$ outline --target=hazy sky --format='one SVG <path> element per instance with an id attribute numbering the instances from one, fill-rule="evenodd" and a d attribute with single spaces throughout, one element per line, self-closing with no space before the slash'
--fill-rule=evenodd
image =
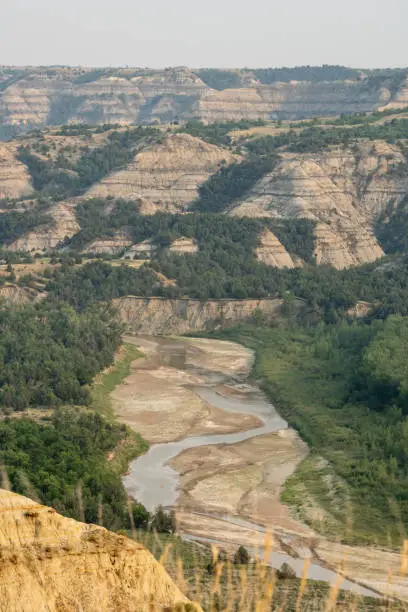
<path id="1" fill-rule="evenodd" d="M 200 0 L 14 0 L 0 0 L 0 64 L 58 64 L 108 66 L 124 65 L 159 67 L 174 65 L 225 67 L 255 67 L 327 63 L 363 67 L 408 66 L 408 0 Z"/>

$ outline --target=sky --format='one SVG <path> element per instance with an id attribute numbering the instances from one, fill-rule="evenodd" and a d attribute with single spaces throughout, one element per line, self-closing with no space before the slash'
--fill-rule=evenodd
<path id="1" fill-rule="evenodd" d="M 34 0 L 0 0 L 0 65 L 63 65 L 164 67 L 168 66 L 213 67 L 256 67 L 335 64 L 364 68 L 408 66 L 408 0 L 220 0 Z"/>

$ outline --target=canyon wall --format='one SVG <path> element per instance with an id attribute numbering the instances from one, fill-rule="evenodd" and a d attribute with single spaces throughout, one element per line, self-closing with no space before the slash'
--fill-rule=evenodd
<path id="1" fill-rule="evenodd" d="M 204 331 L 211 331 L 251 319 L 255 316 L 262 316 L 266 319 L 272 319 L 278 315 L 283 300 L 275 299 L 217 300 L 202 301 L 188 298 L 182 299 L 146 298 L 127 296 L 114 300 L 114 305 L 118 310 L 122 321 L 125 325 L 128 332 L 142 334 L 158 335 L 183 334 Z"/>
<path id="2" fill-rule="evenodd" d="M 0 125 L 4 136 L 29 128 L 77 122 L 96 124 L 105 123 L 131 124 L 159 122 L 165 123 L 199 117 L 205 121 L 219 121 L 229 119 L 291 119 L 347 113 L 363 112 L 390 106 L 400 107 L 406 103 L 407 82 L 401 82 L 395 92 L 385 78 L 374 83 L 362 76 L 360 80 L 325 82 L 291 81 L 263 84 L 255 78 L 242 74 L 236 89 L 215 90 L 205 83 L 193 70 L 183 67 L 160 70 L 138 69 L 114 69 L 96 70 L 63 67 L 14 69 L 5 67 L 0 70 Z"/>

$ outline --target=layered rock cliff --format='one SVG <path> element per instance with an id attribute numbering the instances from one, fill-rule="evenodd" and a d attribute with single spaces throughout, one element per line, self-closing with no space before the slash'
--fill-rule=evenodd
<path id="1" fill-rule="evenodd" d="M 195 240 L 186 237 L 182 237 L 170 243 L 169 251 L 170 253 L 185 254 L 195 254 L 198 250 L 198 246 Z"/>
<path id="2" fill-rule="evenodd" d="M 229 150 L 210 144 L 198 138 L 182 133 L 168 135 L 161 143 L 152 145 L 137 154 L 133 162 L 123 170 L 110 175 L 90 189 L 87 194 L 88 198 L 99 197 L 107 197 L 124 198 L 128 200 L 141 200 L 141 213 L 151 214 L 159 210 L 175 212 L 185 209 L 187 205 L 196 199 L 199 186 L 212 174 L 216 171 L 221 163 L 231 163 L 235 158 Z"/>
<path id="3" fill-rule="evenodd" d="M 396 92 L 385 75 L 376 82 L 369 81 L 362 72 L 359 80 L 322 82 L 295 81 L 267 84 L 261 83 L 251 71 L 240 70 L 236 88 L 219 91 L 206 84 L 193 69 L 182 67 L 160 70 L 138 69 L 104 69 L 96 70 L 76 68 L 57 67 L 49 68 L 1 69 L 0 126 L 17 130 L 72 122 L 129 124 L 158 122 L 165 123 L 178 119 L 201 118 L 206 121 L 218 121 L 226 119 L 256 119 L 285 118 L 292 119 L 325 115 L 368 111 L 391 104 L 399 107 L 407 102 L 407 83 L 400 82 Z"/>
<path id="4" fill-rule="evenodd" d="M 315 221 L 315 262 L 342 268 L 373 261 L 382 256 L 383 252 L 374 235 L 374 227 L 381 214 L 394 208 L 408 196 L 408 160 L 406 144 L 390 144 L 382 140 L 359 140 L 347 147 L 330 147 L 315 153 L 290 153 L 283 147 L 279 149 L 279 160 L 273 171 L 263 176 L 249 191 L 230 205 L 227 213 L 234 216 L 265 217 L 289 219 L 307 218 Z M 132 161 L 120 170 L 112 172 L 97 182 L 80 197 L 52 204 L 47 212 L 52 218 L 52 223 L 39 226 L 15 240 L 11 245 L 4 239 L 7 248 L 37 252 L 53 248 L 80 230 L 75 210 L 77 204 L 85 199 L 100 198 L 135 200 L 142 214 L 153 214 L 158 211 L 176 213 L 189 211 L 197 197 L 199 187 L 223 166 L 242 158 L 245 153 L 245 142 L 237 154 L 235 147 L 218 146 L 186 133 L 166 132 L 160 141 L 144 145 L 134 156 Z M 67 166 L 88 150 L 102 145 L 111 131 L 93 130 L 70 134 L 53 128 L 41 134 L 31 134 L 0 146 L 0 197 L 24 198 L 33 191 L 28 168 L 17 159 L 17 147 L 25 143 L 50 172 L 64 175 Z M 104 228 L 105 235 L 91 234 L 97 237 L 84 250 L 99 253 L 116 253 L 130 248 L 126 258 L 150 256 L 155 249 L 151 242 L 133 246 L 125 224 L 110 234 L 110 228 Z M 266 233 L 261 236 L 255 255 L 261 261 L 271 266 L 290 267 L 297 264 L 272 234 Z M 181 238 L 169 248 L 171 252 L 194 253 L 198 246 Z M 31 210 L 35 199 L 17 202 L 15 211 Z M 45 191 L 53 188 L 52 177 Z M 107 215 L 113 204 L 105 206 Z"/>
<path id="5" fill-rule="evenodd" d="M 27 169 L 16 157 L 16 148 L 14 144 L 0 143 L 0 199 L 17 199 L 29 195 L 33 192 L 33 188 L 30 176 Z"/>
<path id="6" fill-rule="evenodd" d="M 44 299 L 48 295 L 43 291 L 41 291 L 34 288 L 22 287 L 8 283 L 0 286 L 0 303 L 6 304 L 6 305 L 11 307 L 20 306 L 29 303 L 35 302 Z"/>
<path id="7" fill-rule="evenodd" d="M 259 236 L 259 245 L 256 250 L 255 254 L 257 259 L 261 262 L 273 267 L 284 268 L 293 268 L 295 265 L 290 255 L 283 246 L 275 235 L 270 230 L 266 230 Z"/>
<path id="8" fill-rule="evenodd" d="M 202 301 L 188 298 L 184 299 L 145 298 L 128 296 L 113 301 L 121 318 L 129 333 L 135 333 L 157 335 L 182 334 L 192 332 L 214 330 L 222 326 L 223 328 L 241 321 L 250 320 L 253 316 L 261 315 L 268 319 L 274 318 L 278 314 L 283 300 L 276 299 L 244 300 L 214 300 Z"/>
<path id="9" fill-rule="evenodd" d="M 126 249 L 132 245 L 132 241 L 127 233 L 122 231 L 118 231 L 111 236 L 98 239 L 95 240 L 84 249 L 84 252 L 92 253 L 105 254 L 115 254 L 122 251 Z"/>
<path id="10" fill-rule="evenodd" d="M 8 249 L 12 251 L 20 251 L 39 252 L 44 250 L 53 248 L 67 237 L 71 237 L 79 231 L 80 227 L 75 214 L 75 202 L 60 202 L 52 207 L 49 211 L 52 221 L 51 225 L 40 226 L 34 230 L 22 236 L 9 245 Z"/>
<path id="11" fill-rule="evenodd" d="M 215 121 L 231 119 L 292 119 L 349 113 L 365 112 L 387 105 L 391 99 L 391 93 L 387 88 L 369 89 L 363 84 L 355 82 L 316 83 L 302 82 L 292 82 L 288 83 L 277 83 L 270 85 L 257 85 L 251 88 L 229 89 L 222 91 L 211 91 L 198 102 L 194 109 L 196 115 L 206 121 Z"/>
<path id="12" fill-rule="evenodd" d="M 375 260 L 383 255 L 372 229 L 376 218 L 391 203 L 398 204 L 408 192 L 408 182 L 407 161 L 400 148 L 381 141 L 362 142 L 346 149 L 337 148 L 317 153 L 283 153 L 281 160 L 273 171 L 262 178 L 242 201 L 235 203 L 229 214 L 239 216 L 289 218 L 308 218 L 317 221 L 315 233 L 315 255 L 317 263 L 325 263 L 341 268 Z"/>
<path id="13" fill-rule="evenodd" d="M 0 490 L 0 609 L 16 612 L 71 612 L 75 610 L 85 610 L 89 612 L 124 612 L 169 610 L 178 605 L 182 607 L 187 601 L 163 568 L 145 548 L 128 538 L 114 534 L 98 526 L 84 524 L 61 516 L 52 509 L 5 490 Z"/>

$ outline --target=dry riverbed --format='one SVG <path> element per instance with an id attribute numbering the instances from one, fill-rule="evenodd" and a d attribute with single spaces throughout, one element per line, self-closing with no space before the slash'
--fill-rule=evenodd
<path id="1" fill-rule="evenodd" d="M 316 563 L 311 568 L 311 577 L 322 577 L 324 571 L 316 562 L 329 566 L 382 593 L 393 593 L 408 599 L 408 582 L 401 573 L 401 558 L 398 553 L 371 548 L 351 547 L 329 542 L 292 517 L 287 507 L 279 501 L 283 485 L 307 453 L 307 448 L 294 430 L 290 429 L 260 393 L 246 382 L 253 360 L 251 351 L 234 343 L 200 339 L 167 339 L 143 337 L 126 337 L 126 341 L 136 344 L 146 357 L 133 362 L 130 376 L 111 394 L 117 417 L 143 435 L 152 446 L 147 454 L 137 460 L 125 482 L 130 492 L 147 505 L 168 502 L 176 507 L 181 531 L 192 536 L 233 548 L 241 544 L 263 553 L 266 534 L 271 533 L 274 554 L 279 560 L 286 553 L 291 554 L 295 568 L 300 575 L 306 554 L 311 553 Z"/>
<path id="2" fill-rule="evenodd" d="M 228 413 L 213 406 L 198 396 L 191 387 L 205 384 L 206 380 L 200 373 L 200 369 L 223 374 L 227 372 L 241 375 L 249 373 L 252 358 L 252 354 L 243 347 L 237 351 L 233 343 L 203 340 L 174 341 L 174 353 L 159 352 L 159 348 L 163 345 L 160 340 L 126 337 L 126 342 L 135 342 L 146 357 L 133 363 L 131 374 L 112 394 L 115 411 L 119 419 L 139 432 L 150 444 L 179 440 L 186 437 L 213 433 L 222 434 L 244 431 L 261 426 L 262 422 L 253 415 Z M 177 362 L 181 367 L 191 366 L 191 372 L 177 367 Z M 187 342 L 189 347 L 185 356 L 183 353 Z"/>

